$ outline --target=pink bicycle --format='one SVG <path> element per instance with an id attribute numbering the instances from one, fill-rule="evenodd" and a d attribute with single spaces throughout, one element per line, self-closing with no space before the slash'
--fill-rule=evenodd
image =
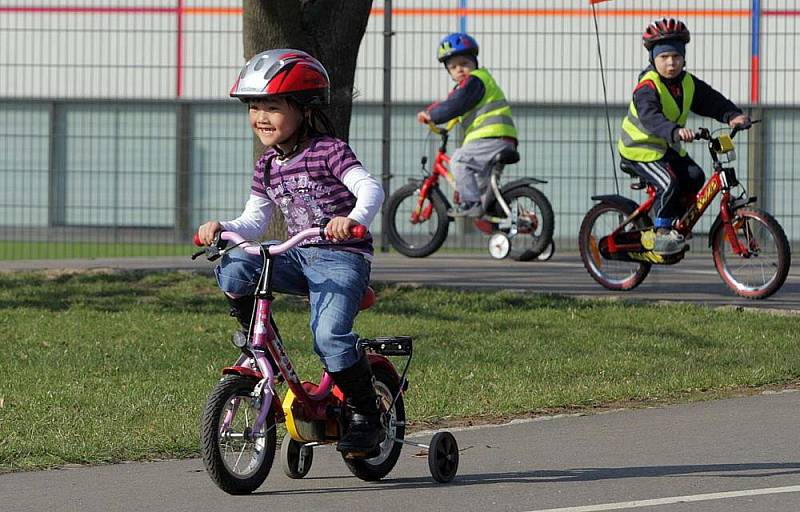
<path id="1" fill-rule="evenodd" d="M 194 254 L 192 259 L 204 254 L 212 262 L 238 246 L 250 254 L 263 256 L 263 265 L 257 288 L 254 327 L 250 338 L 234 337 L 234 343 L 241 352 L 234 364 L 223 369 L 223 376 L 206 400 L 201 422 L 201 452 L 208 474 L 220 489 L 231 494 L 248 494 L 261 486 L 271 469 L 276 449 L 276 425 L 285 421 L 287 432 L 280 447 L 284 473 L 291 478 L 302 478 L 310 471 L 314 446 L 336 442 L 347 425 L 343 394 L 324 370 L 318 384 L 301 380 L 287 354 L 272 313 L 273 292 L 271 267 L 275 257 L 307 239 L 325 236 L 323 228 L 309 228 L 280 244 L 268 246 L 245 240 L 236 233 L 224 231 L 218 234 L 213 244 Z M 392 470 L 398 459 L 403 443 L 428 449 L 429 470 L 437 482 L 450 482 L 457 472 L 459 453 L 455 438 L 448 431 L 435 434 L 428 445 L 404 440 L 406 421 L 403 395 L 408 386 L 407 373 L 412 355 L 412 339 L 406 336 L 360 339 L 360 346 L 368 355 L 382 412 L 382 423 L 387 433 L 377 455 L 367 458 L 342 458 L 354 476 L 366 481 L 380 480 Z M 407 359 L 401 376 L 387 356 L 403 356 Z M 376 299 L 370 287 L 361 304 L 361 310 L 370 307 Z M 289 387 L 282 401 L 277 394 L 276 386 L 281 379 Z M 356 226 L 350 231 L 354 238 L 362 238 L 366 232 L 365 226 Z M 268 352 L 277 363 L 281 377 L 276 376 L 267 357 Z M 199 239 L 195 235 L 195 244 L 200 246 Z"/>

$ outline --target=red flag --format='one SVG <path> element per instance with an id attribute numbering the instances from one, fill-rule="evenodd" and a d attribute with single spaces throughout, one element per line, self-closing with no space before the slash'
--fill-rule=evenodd
<path id="1" fill-rule="evenodd" d="M 608 0 L 589 0 L 590 5 L 591 5 L 607 1 L 610 1 Z"/>

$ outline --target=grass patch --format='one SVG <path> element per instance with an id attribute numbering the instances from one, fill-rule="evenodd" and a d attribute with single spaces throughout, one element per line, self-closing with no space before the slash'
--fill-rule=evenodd
<path id="1" fill-rule="evenodd" d="M 500 292 L 493 293 L 424 288 L 379 287 L 379 303 L 357 319 L 357 331 L 365 336 L 403 334 L 415 337 L 415 352 L 406 404 L 410 421 L 419 423 L 482 420 L 633 401 L 669 400 L 688 396 L 724 394 L 725 390 L 793 382 L 800 377 L 800 346 L 796 342 L 800 318 L 717 310 L 687 305 L 658 306 Z M 219 377 L 219 370 L 238 355 L 228 341 L 234 325 L 223 299 L 210 276 L 174 272 L 156 273 L 0 274 L 0 472 L 50 467 L 67 463 L 96 463 L 196 455 L 199 449 L 198 424 L 204 399 Z M 291 356 L 303 376 L 314 381 L 319 376 L 319 363 L 311 350 L 306 304 L 297 297 L 278 297 L 276 316 Z"/>

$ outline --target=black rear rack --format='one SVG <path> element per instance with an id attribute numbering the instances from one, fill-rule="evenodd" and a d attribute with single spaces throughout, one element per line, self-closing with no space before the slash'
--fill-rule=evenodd
<path id="1" fill-rule="evenodd" d="M 395 337 L 379 337 L 372 339 L 361 339 L 360 344 L 362 348 L 380 354 L 390 356 L 410 356 L 412 353 L 412 338 L 408 336 L 399 336 Z"/>

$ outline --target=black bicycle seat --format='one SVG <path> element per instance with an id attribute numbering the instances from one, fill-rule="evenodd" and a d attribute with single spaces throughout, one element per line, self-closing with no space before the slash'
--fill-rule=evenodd
<path id="1" fill-rule="evenodd" d="M 629 175 L 633 177 L 640 177 L 635 171 L 635 164 L 624 160 L 620 162 L 620 170 Z"/>
<path id="2" fill-rule="evenodd" d="M 516 163 L 520 160 L 520 156 L 518 152 L 514 149 L 506 148 L 501 150 L 493 156 L 488 165 L 492 165 L 499 164 L 508 165 Z"/>

